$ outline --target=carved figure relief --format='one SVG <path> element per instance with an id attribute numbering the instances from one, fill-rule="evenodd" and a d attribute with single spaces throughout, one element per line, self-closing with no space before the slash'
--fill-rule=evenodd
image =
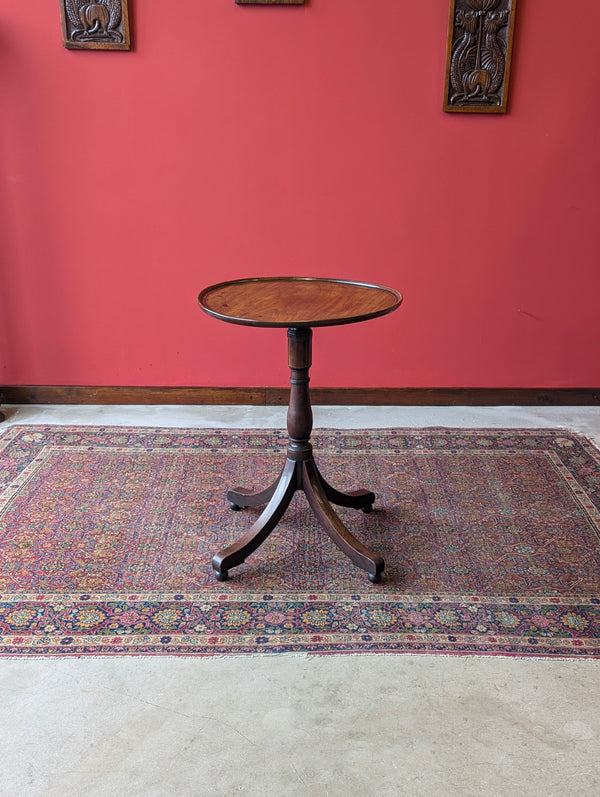
<path id="1" fill-rule="evenodd" d="M 444 107 L 444 111 L 501 113 L 506 112 L 516 0 L 451 0 L 449 25 Z"/>
<path id="2" fill-rule="evenodd" d="M 127 0 L 96 0 L 92 3 L 87 0 L 60 0 L 64 47 L 75 49 L 115 49 L 126 50 L 130 49 L 130 39 Z"/>

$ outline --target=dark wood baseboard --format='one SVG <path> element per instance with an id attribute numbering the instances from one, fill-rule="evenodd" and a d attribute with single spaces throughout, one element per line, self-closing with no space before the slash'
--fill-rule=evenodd
<path id="1" fill-rule="evenodd" d="M 600 405 L 600 389 L 555 389 L 461 388 L 320 388 L 311 388 L 312 403 L 324 405 L 376 405 L 405 406 L 536 406 Z M 288 404 L 289 389 L 276 389 L 268 388 L 268 404 Z"/>
<path id="2" fill-rule="evenodd" d="M 253 387 L 150 387 L 46 386 L 0 386 L 0 404 L 28 404 L 179 405 L 288 405 L 289 388 Z M 329 388 L 311 387 L 311 400 L 314 405 L 341 405 L 452 406 L 600 406 L 600 388 L 344 388 Z"/>

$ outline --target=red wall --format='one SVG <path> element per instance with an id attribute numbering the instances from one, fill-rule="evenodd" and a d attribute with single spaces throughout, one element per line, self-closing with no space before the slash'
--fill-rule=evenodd
<path id="1" fill-rule="evenodd" d="M 396 314 L 363 324 L 315 331 L 313 384 L 325 386 L 595 387 L 600 385 L 597 230 L 599 221 L 600 3 L 583 0 L 567 12 L 563 0 L 519 1 L 509 107 L 506 117 L 442 113 L 448 1 L 311 0 L 303 7 L 236 6 L 233 0 L 188 1 L 130 0 L 135 50 L 130 53 L 63 50 L 56 2 L 3 3 L 0 13 L 0 382 L 7 384 L 138 385 L 283 385 L 288 381 L 285 332 L 226 325 L 202 314 L 195 302 L 200 289 L 216 281 L 251 275 L 300 274 L 358 279 L 391 285 L 405 294 L 405 303 Z"/>

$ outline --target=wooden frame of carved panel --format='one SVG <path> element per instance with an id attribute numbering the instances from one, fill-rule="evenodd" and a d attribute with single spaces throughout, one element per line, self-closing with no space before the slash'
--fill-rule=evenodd
<path id="1" fill-rule="evenodd" d="M 59 0 L 63 38 L 63 44 L 67 49 L 122 50 L 129 50 L 131 46 L 129 25 L 128 0 Z"/>
<path id="2" fill-rule="evenodd" d="M 507 109 L 508 92 L 516 7 L 517 0 L 451 0 L 449 17 L 444 101 L 443 110 L 447 112 L 478 113 L 505 113 Z"/>
<path id="3" fill-rule="evenodd" d="M 236 4 L 291 4 L 289 5 L 298 4 L 304 4 L 305 0 L 235 0 Z"/>

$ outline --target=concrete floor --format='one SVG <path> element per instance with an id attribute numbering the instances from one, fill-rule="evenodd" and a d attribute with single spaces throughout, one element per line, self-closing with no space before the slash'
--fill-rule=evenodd
<path id="1" fill-rule="evenodd" d="M 382 655 L 316 657 L 284 656 L 190 659 L 149 658 L 0 660 L 0 797 L 121 797 L 200 797 L 204 795 L 247 795 L 284 797 L 370 795 L 551 797 L 600 794 L 600 661 L 515 660 L 507 658 Z M 563 427 L 584 433 L 600 446 L 600 408 L 500 408 L 314 407 L 315 427 L 463 426 Z M 13 423 L 102 424 L 192 427 L 285 427 L 285 408 L 253 407 L 32 407 L 8 408 L 9 418 L 0 428 Z"/>

